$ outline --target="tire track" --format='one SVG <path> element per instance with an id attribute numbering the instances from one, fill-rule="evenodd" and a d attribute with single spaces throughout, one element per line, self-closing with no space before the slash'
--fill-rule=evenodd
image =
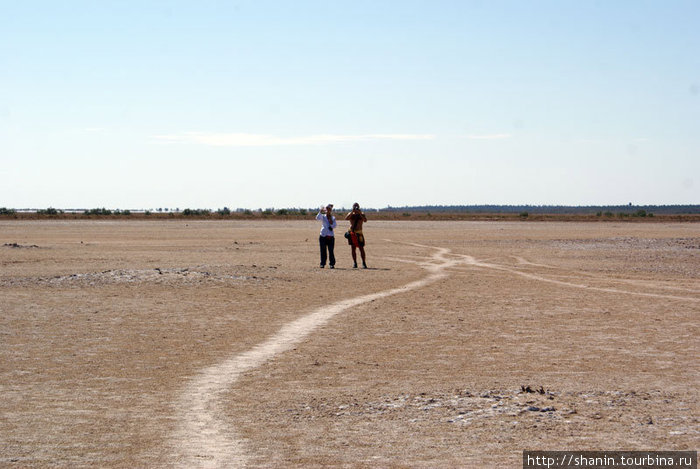
<path id="1" fill-rule="evenodd" d="M 653 280 L 609 278 L 604 277 L 590 273 L 581 272 L 577 272 L 577 275 L 554 274 L 558 277 L 567 277 L 580 280 L 582 277 L 597 280 L 603 280 L 607 282 L 618 283 L 623 283 L 630 284 L 635 286 L 665 290 L 670 290 L 694 293 L 700 293 L 700 289 L 694 288 L 687 288 L 669 285 Z M 569 271 L 561 267 L 531 262 L 521 257 L 515 256 L 509 256 L 517 261 L 519 265 L 539 267 L 567 272 Z"/>
<path id="2" fill-rule="evenodd" d="M 616 293 L 649 297 L 657 298 L 678 300 L 696 302 L 700 302 L 700 298 L 641 292 L 636 292 L 614 288 L 602 287 L 597 287 L 588 285 L 569 282 L 553 279 L 527 272 L 525 272 L 499 265 L 482 262 L 478 261 L 471 256 L 463 255 L 459 255 L 465 259 L 468 265 L 502 271 L 521 276 L 530 279 L 554 284 L 564 286 L 610 293 Z"/>
<path id="3" fill-rule="evenodd" d="M 275 356 L 293 348 L 319 327 L 323 326 L 336 315 L 357 305 L 420 288 L 444 278 L 448 275 L 447 268 L 470 262 L 462 257 L 447 258 L 451 250 L 410 243 L 410 245 L 436 250 L 435 254 L 418 264 L 429 272 L 426 277 L 395 288 L 344 300 L 319 308 L 304 316 L 283 326 L 276 334 L 246 352 L 230 357 L 222 362 L 204 369 L 187 384 L 176 403 L 177 415 L 177 428 L 170 440 L 170 450 L 175 466 L 191 468 L 245 467 L 247 458 L 245 449 L 235 430 L 220 418 L 222 398 L 242 374 L 262 365 Z"/>

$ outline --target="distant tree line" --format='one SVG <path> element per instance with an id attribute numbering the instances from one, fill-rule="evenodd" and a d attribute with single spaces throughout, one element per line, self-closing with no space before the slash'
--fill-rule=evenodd
<path id="1" fill-rule="evenodd" d="M 446 213 L 513 213 L 522 214 L 526 213 L 533 214 L 591 214 L 618 213 L 642 216 L 641 213 L 670 214 L 700 214 L 700 205 L 629 205 L 584 206 L 542 205 L 439 205 L 388 207 L 378 210 L 382 212 L 400 212 L 404 213 L 417 212 Z"/>
<path id="2" fill-rule="evenodd" d="M 656 215 L 700 215 L 700 205 L 628 205 L 588 206 L 539 205 L 437 205 L 389 207 L 378 209 L 366 208 L 365 211 L 375 211 L 388 216 L 410 217 L 414 215 L 419 216 L 437 216 L 444 215 L 448 217 L 455 214 L 473 215 L 486 214 L 517 215 L 524 219 L 532 215 L 594 215 L 601 218 L 652 217 Z M 126 210 L 101 208 L 85 209 L 58 209 L 51 207 L 44 209 L 17 209 L 0 207 L 0 216 L 16 216 L 20 213 L 35 213 L 42 216 L 56 217 L 64 215 L 71 216 L 98 217 L 144 215 L 149 217 L 155 213 L 172 217 L 227 218 L 307 217 L 316 213 L 317 208 L 259 208 L 255 209 L 241 208 L 232 209 L 225 207 L 216 210 L 197 208 L 174 209 L 160 208 L 150 210 Z M 336 213 L 342 214 L 350 209 L 337 208 Z"/>

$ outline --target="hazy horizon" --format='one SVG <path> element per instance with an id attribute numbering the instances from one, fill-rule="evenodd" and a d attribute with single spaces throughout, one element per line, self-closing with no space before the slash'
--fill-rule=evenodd
<path id="1" fill-rule="evenodd" d="M 470 209 L 477 211 L 482 211 L 487 208 L 491 208 L 505 212 L 511 209 L 531 208 L 535 210 L 542 209 L 571 209 L 575 211 L 583 209 L 614 209 L 627 208 L 631 209 L 648 208 L 667 208 L 682 207 L 700 210 L 700 204 L 629 204 L 574 205 L 490 204 L 466 205 L 392 205 L 380 207 L 370 206 L 363 206 L 362 209 L 368 211 L 421 210 L 431 210 L 444 211 L 452 209 L 459 211 Z M 80 213 L 98 210 L 108 210 L 112 212 L 120 212 L 127 211 L 139 213 L 147 212 L 168 213 L 180 213 L 186 210 L 208 210 L 213 213 L 218 211 L 227 209 L 233 212 L 251 211 L 257 213 L 269 210 L 275 211 L 280 210 L 298 211 L 303 210 L 313 214 L 322 208 L 297 205 L 290 206 L 248 207 L 222 206 L 216 207 L 196 207 L 192 206 L 174 207 L 167 206 L 157 207 L 59 207 L 55 206 L 39 207 L 10 207 L 0 206 L 0 209 L 12 210 L 29 213 L 53 209 L 67 213 Z M 351 210 L 351 206 L 334 206 L 335 211 Z"/>
<path id="2" fill-rule="evenodd" d="M 0 207 L 219 208 L 314 207 L 328 203 L 348 207 L 356 201 L 367 207 L 426 205 L 680 205 L 700 203 L 700 27 L 699 1 L 531 2 L 474 0 L 423 2 L 235 2 L 3 2 L 0 39 Z"/>

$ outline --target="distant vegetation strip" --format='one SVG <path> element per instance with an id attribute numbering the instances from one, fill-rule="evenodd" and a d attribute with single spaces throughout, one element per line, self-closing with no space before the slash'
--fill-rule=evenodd
<path id="1" fill-rule="evenodd" d="M 420 206 L 388 207 L 380 210 L 384 211 L 397 212 L 463 213 L 522 213 L 526 212 L 530 214 L 560 214 L 571 215 L 575 214 L 618 213 L 634 214 L 640 211 L 657 214 L 700 214 L 700 205 L 638 205 L 628 204 L 623 205 L 579 206 L 547 205 L 442 205 Z"/>
<path id="2" fill-rule="evenodd" d="M 700 205 L 652 205 L 636 206 L 629 204 L 610 206 L 545 206 L 523 205 L 472 205 L 388 207 L 380 209 L 364 209 L 371 218 L 388 220 L 405 219 L 430 220 L 579 220 L 587 221 L 630 220 L 657 220 L 700 221 Z M 285 218 L 283 219 L 306 218 L 315 215 L 317 208 L 301 208 L 231 209 L 227 207 L 215 210 L 208 209 L 176 208 L 160 208 L 148 210 L 126 210 L 101 208 L 85 209 L 59 209 L 51 207 L 44 209 L 12 209 L 0 206 L 0 218 L 145 218 L 254 219 Z M 336 212 L 342 214 L 351 210 L 347 208 L 338 208 Z"/>

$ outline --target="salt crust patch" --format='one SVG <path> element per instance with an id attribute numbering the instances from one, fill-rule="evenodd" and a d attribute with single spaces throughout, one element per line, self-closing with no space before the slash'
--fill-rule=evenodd
<path id="1" fill-rule="evenodd" d="M 471 425 L 483 420 L 504 418 L 512 423 L 534 419 L 583 421 L 619 418 L 619 413 L 632 408 L 649 407 L 649 414 L 641 417 L 637 423 L 641 425 L 664 425 L 677 434 L 700 434 L 690 404 L 674 394 L 657 390 L 641 392 L 631 391 L 570 391 L 562 392 L 547 390 L 527 392 L 520 390 L 494 390 L 480 391 L 456 390 L 448 392 L 428 392 L 382 396 L 378 399 L 370 400 L 348 396 L 340 396 L 336 399 L 316 399 L 285 410 L 296 420 L 311 420 L 319 418 L 397 418 L 410 422 L 439 421 L 453 425 Z M 652 405 L 665 407 L 673 417 L 665 415 L 660 416 L 651 410 Z M 656 421 L 652 418 L 652 414 L 658 415 Z"/>
<path id="2" fill-rule="evenodd" d="M 47 286 L 68 286 L 72 285 L 83 286 L 98 286 L 114 284 L 136 284 L 147 282 L 160 284 L 177 283 L 192 284 L 204 282 L 259 281 L 261 277 L 254 275 L 239 275 L 223 274 L 209 271 L 202 268 L 156 268 L 139 270 L 129 269 L 106 270 L 101 272 L 83 273 L 78 273 L 67 275 L 48 277 L 20 278 L 4 280 L 0 280 L 0 286 L 28 286 L 32 285 Z"/>

